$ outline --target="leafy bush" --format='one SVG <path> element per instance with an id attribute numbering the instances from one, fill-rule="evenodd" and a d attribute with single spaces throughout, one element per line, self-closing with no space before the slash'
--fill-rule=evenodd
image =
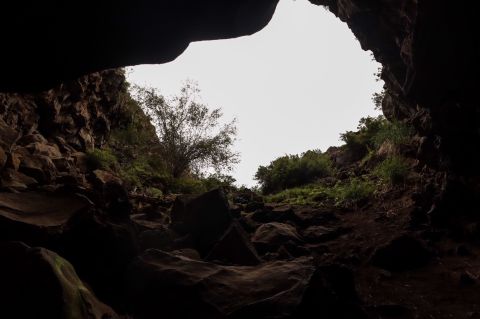
<path id="1" fill-rule="evenodd" d="M 204 184 L 201 179 L 190 177 L 183 177 L 179 178 L 171 178 L 169 183 L 167 187 L 170 192 L 178 194 L 199 194 L 207 191 L 207 190 Z"/>
<path id="2" fill-rule="evenodd" d="M 87 152 L 87 165 L 92 169 L 114 170 L 117 164 L 117 160 L 116 156 L 112 153 L 110 149 L 94 149 Z"/>
<path id="3" fill-rule="evenodd" d="M 326 155 L 317 150 L 311 150 L 300 155 L 286 155 L 278 158 L 273 161 L 267 166 L 260 166 L 255 175 L 255 179 L 260 183 L 263 193 L 269 194 L 290 188 L 307 184 L 312 182 L 316 179 L 330 175 L 332 171 L 332 166 L 330 158 Z"/>
<path id="4" fill-rule="evenodd" d="M 409 168 L 408 164 L 404 158 L 400 156 L 391 156 L 386 159 L 375 168 L 374 173 L 377 176 L 383 181 L 388 183 L 391 185 L 397 185 L 403 183 L 406 179 L 409 172 Z"/>
<path id="5" fill-rule="evenodd" d="M 331 194 L 335 199 L 336 205 L 343 206 L 350 206 L 355 205 L 360 202 L 372 196 L 375 190 L 375 187 L 372 182 L 358 178 L 353 178 L 344 183 L 335 185 L 332 190 Z"/>
<path id="6" fill-rule="evenodd" d="M 151 184 L 160 184 L 164 185 L 166 183 L 165 181 L 168 177 L 165 172 L 161 160 L 152 156 L 145 155 L 136 158 L 127 163 L 123 163 L 120 168 L 120 174 L 123 179 L 132 187 L 140 187 L 147 186 Z"/>
<path id="7" fill-rule="evenodd" d="M 215 173 L 217 174 L 212 174 L 205 178 L 201 179 L 207 191 L 217 188 L 221 187 L 226 188 L 235 188 L 234 184 L 236 181 L 233 177 L 229 175 L 219 174 Z"/>
<path id="8" fill-rule="evenodd" d="M 413 132 L 412 128 L 401 122 L 390 122 L 386 121 L 380 128 L 374 136 L 373 138 L 373 142 L 376 147 L 380 147 L 383 143 L 387 141 L 395 145 L 399 145 L 408 143 L 412 136 Z"/>
<path id="9" fill-rule="evenodd" d="M 163 196 L 163 192 L 159 189 L 154 187 L 148 187 L 146 190 L 146 195 L 151 196 L 149 197 L 160 198 Z"/>
<path id="10" fill-rule="evenodd" d="M 375 147 L 374 139 L 376 135 L 381 129 L 387 121 L 381 114 L 380 116 L 376 117 L 367 117 L 361 118 L 357 127 L 357 131 L 348 131 L 340 135 L 340 139 L 345 143 L 347 148 L 354 153 L 359 154 L 359 158 L 361 158 L 367 154 L 369 150 Z"/>

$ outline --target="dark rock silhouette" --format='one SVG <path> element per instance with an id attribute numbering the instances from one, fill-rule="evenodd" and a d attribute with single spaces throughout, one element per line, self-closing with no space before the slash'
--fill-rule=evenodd
<path id="1" fill-rule="evenodd" d="M 19 242 L 1 242 L 0 247 L 0 255 L 2 262 L 0 266 L 0 304 L 3 318 L 50 318 L 54 319 L 71 318 L 110 319 L 120 318 L 110 307 L 99 301 L 87 286 L 80 280 L 71 264 L 66 260 L 53 252 L 43 248 L 31 248 Z"/>

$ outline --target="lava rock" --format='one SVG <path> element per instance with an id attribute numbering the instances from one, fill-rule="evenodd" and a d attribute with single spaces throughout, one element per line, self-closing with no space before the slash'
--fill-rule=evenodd
<path id="1" fill-rule="evenodd" d="M 265 224 L 261 225 L 256 231 L 252 237 L 252 242 L 259 251 L 260 253 L 273 252 L 279 249 L 283 245 L 289 242 L 293 242 L 293 246 L 300 245 L 303 241 L 299 234 L 294 226 L 287 224 L 275 222 Z"/>
<path id="2" fill-rule="evenodd" d="M 70 222 L 75 217 L 81 215 L 87 215 L 91 208 L 91 204 L 85 197 L 60 193 L 32 192 L 20 193 L 0 193 L 0 238 L 7 240 L 17 240 L 26 242 L 31 245 L 44 245 L 63 233 L 67 229 Z"/>
<path id="3" fill-rule="evenodd" d="M 224 234 L 215 245 L 205 259 L 209 261 L 229 264 L 234 265 L 240 265 L 251 266 L 260 264 L 260 259 L 255 249 L 250 241 L 249 236 L 237 222 L 233 222 Z"/>
<path id="4" fill-rule="evenodd" d="M 134 261 L 129 272 L 129 284 L 130 300 L 133 306 L 131 310 L 135 318 L 143 319 L 158 318 L 290 318 L 302 301 L 305 292 L 315 271 L 312 258 L 302 258 L 287 262 L 281 261 L 269 262 L 256 266 L 222 266 L 211 263 L 199 261 L 157 250 L 148 250 Z"/>
<path id="5" fill-rule="evenodd" d="M 102 319 L 114 319 L 119 317 L 110 307 L 99 301 L 86 285 L 80 280 L 71 264 L 55 253 L 43 248 L 32 248 L 20 242 L 5 242 L 0 244 L 0 283 L 0 306 L 1 316 L 7 318 L 47 318 L 54 319 L 77 318 Z"/>
<path id="6" fill-rule="evenodd" d="M 310 243 L 319 243 L 329 241 L 337 238 L 352 231 L 351 228 L 341 227 L 336 227 L 314 226 L 310 226 L 302 232 L 302 234 L 306 241 Z"/>
<path id="7" fill-rule="evenodd" d="M 422 241 L 408 235 L 403 235 L 394 239 L 389 243 L 377 249 L 371 259 L 371 263 L 375 266 L 391 271 L 402 271 L 414 269 L 427 265 L 431 260 L 433 256 L 432 252 L 426 248 Z"/>
<path id="8" fill-rule="evenodd" d="M 224 193 L 220 188 L 195 197 L 187 196 L 179 196 L 174 203 L 171 213 L 171 228 L 181 235 L 191 235 L 196 243 L 196 249 L 204 256 L 210 251 L 213 246 L 225 232 L 232 222 L 232 218 L 230 214 L 228 202 Z"/>

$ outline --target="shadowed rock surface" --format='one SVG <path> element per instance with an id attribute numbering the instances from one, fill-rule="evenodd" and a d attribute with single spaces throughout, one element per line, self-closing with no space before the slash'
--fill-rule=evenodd
<path id="1" fill-rule="evenodd" d="M 269 22 L 274 12 L 278 0 L 247 0 L 173 1 L 165 0 L 157 1 L 149 0 L 114 2 L 98 2 L 90 0 L 77 3 L 60 4 L 53 0 L 49 0 L 41 3 L 30 2 L 19 4 L 1 5 L 0 11 L 6 13 L 0 24 L 0 34 L 9 49 L 0 52 L 0 64 L 3 71 L 0 77 L 0 91 L 36 91 L 40 89 L 47 89 L 64 81 L 72 80 L 82 75 L 97 71 L 130 65 L 150 63 L 163 63 L 171 61 L 181 54 L 192 41 L 222 39 L 248 35 L 258 31 Z"/>
<path id="2" fill-rule="evenodd" d="M 114 319 L 119 318 L 111 308 L 99 301 L 87 286 L 80 280 L 71 264 L 61 257 L 53 252 L 43 248 L 31 248 L 19 242 L 6 242 L 0 244 L 0 255 L 2 261 L 0 267 L 0 302 L 2 314 L 6 318 L 50 318 L 55 319 L 72 318 L 101 319 Z"/>
<path id="3" fill-rule="evenodd" d="M 148 250 L 133 263 L 130 272 L 130 291 L 135 313 L 141 318 L 155 318 L 161 316 L 187 318 L 193 317 L 224 318 L 288 318 L 301 303 L 303 295 L 308 286 L 315 269 L 311 259 L 306 258 L 295 260 L 291 262 L 272 262 L 253 267 L 223 266 L 189 259 L 185 257 L 171 254 L 157 250 Z"/>

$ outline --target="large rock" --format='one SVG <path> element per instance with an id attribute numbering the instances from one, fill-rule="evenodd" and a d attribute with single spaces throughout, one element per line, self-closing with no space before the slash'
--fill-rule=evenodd
<path id="1" fill-rule="evenodd" d="M 252 242 L 255 246 L 261 253 L 277 251 L 282 245 L 289 244 L 299 245 L 304 242 L 294 226 L 287 224 L 275 222 L 264 224 L 258 228 L 252 237 Z"/>
<path id="2" fill-rule="evenodd" d="M 133 305 L 133 312 L 136 318 L 247 318 L 289 318 L 301 303 L 305 292 L 315 271 L 312 260 L 308 258 L 302 258 L 289 262 L 271 262 L 256 266 L 249 267 L 233 266 L 223 266 L 191 259 L 157 250 L 148 250 L 133 263 L 130 270 L 129 284 L 130 299 Z"/>
<path id="3" fill-rule="evenodd" d="M 250 241 L 249 236 L 243 229 L 238 222 L 232 222 L 231 226 L 227 230 L 215 245 L 206 257 L 206 260 L 236 265 L 246 265 L 244 266 L 257 265 L 260 263 L 260 259 L 255 249 Z"/>
<path id="4" fill-rule="evenodd" d="M 229 205 L 224 193 L 221 189 L 217 189 L 192 198 L 188 196 L 179 196 L 174 203 L 171 214 L 171 227 L 180 234 L 184 235 L 188 234 L 192 236 L 196 243 L 196 249 L 203 255 L 207 254 L 220 237 L 224 234 L 232 221 L 229 209 Z"/>
<path id="5" fill-rule="evenodd" d="M 7 240 L 20 240 L 28 242 L 32 244 L 44 244 L 54 237 L 64 232 L 67 225 L 75 216 L 87 214 L 91 206 L 90 202 L 82 196 L 59 193 L 31 192 L 23 193 L 0 193 L 0 237 Z"/>
<path id="6" fill-rule="evenodd" d="M 82 279 L 89 284 L 100 298 L 116 309 L 122 309 L 124 302 L 123 284 L 121 278 L 125 277 L 125 272 L 129 264 L 138 255 L 138 246 L 136 230 L 132 222 L 127 219 L 123 220 L 112 219 L 98 211 L 90 211 L 90 214 L 78 215 L 69 222 L 68 229 L 59 239 L 55 249 L 72 263 Z"/>
<path id="7" fill-rule="evenodd" d="M 427 265 L 431 260 L 433 256 L 431 251 L 427 249 L 424 243 L 418 239 L 408 235 L 402 235 L 383 246 L 378 248 L 372 257 L 371 262 L 373 265 L 392 271 L 403 271 L 418 268 Z"/>
<path id="8" fill-rule="evenodd" d="M 1 318 L 58 319 L 72 319 L 76 318 L 95 319 L 110 319 L 119 318 L 111 308 L 99 301 L 86 285 L 80 280 L 71 264 L 55 253 L 43 248 L 31 248 L 22 243 L 16 242 L 0 243 L 0 314 Z"/>

